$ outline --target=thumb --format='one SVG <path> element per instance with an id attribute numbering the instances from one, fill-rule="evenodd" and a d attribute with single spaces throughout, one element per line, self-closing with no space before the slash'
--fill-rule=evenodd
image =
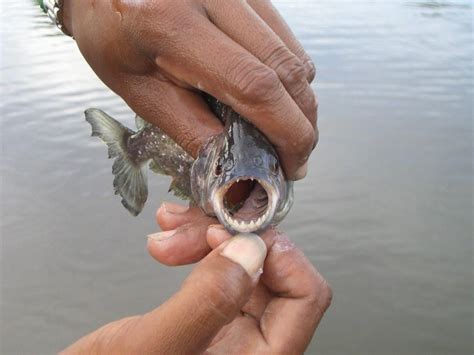
<path id="1" fill-rule="evenodd" d="M 181 289 L 162 306 L 143 316 L 141 323 L 142 338 L 147 344 L 143 350 L 159 350 L 164 353 L 199 353 L 205 350 L 222 327 L 232 321 L 238 314 L 250 297 L 257 283 L 267 252 L 265 244 L 261 238 L 254 234 L 242 234 L 234 237 L 214 250 L 205 258 L 198 265 L 184 282 Z"/>

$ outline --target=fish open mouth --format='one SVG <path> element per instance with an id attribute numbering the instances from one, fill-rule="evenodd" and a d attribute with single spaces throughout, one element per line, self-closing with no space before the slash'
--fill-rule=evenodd
<path id="1" fill-rule="evenodd" d="M 253 232 L 261 229 L 267 226 L 271 221 L 276 209 L 275 189 L 268 183 L 257 178 L 248 176 L 236 178 L 227 183 L 217 191 L 214 201 L 216 214 L 222 223 L 227 227 L 238 232 Z"/>

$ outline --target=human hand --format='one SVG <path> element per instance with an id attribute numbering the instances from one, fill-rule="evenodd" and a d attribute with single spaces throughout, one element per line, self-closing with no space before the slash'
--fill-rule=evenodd
<path id="1" fill-rule="evenodd" d="M 191 210 L 180 213 L 179 220 L 161 210 L 159 219 L 166 231 L 149 239 L 148 248 L 151 255 L 158 260 L 177 265 L 189 263 L 189 256 L 170 253 L 183 248 L 194 249 L 192 237 L 200 236 L 212 251 L 204 257 L 183 284 L 180 290 L 163 305 L 144 315 L 123 319 L 109 324 L 86 336 L 65 350 L 63 354 L 88 353 L 161 353 L 180 354 L 205 352 L 231 354 L 254 353 L 280 353 L 285 354 L 302 353 L 308 345 L 331 299 L 331 291 L 326 282 L 305 257 L 286 236 L 274 230 L 267 231 L 262 237 L 231 237 L 222 227 L 214 225 L 209 228 L 203 226 L 216 221 Z M 166 226 L 178 228 L 176 232 L 167 230 Z M 201 242 L 195 246 L 201 248 Z M 263 266 L 263 275 L 259 271 Z"/>
<path id="2" fill-rule="evenodd" d="M 306 175 L 306 162 L 317 141 L 317 101 L 309 84 L 315 75 L 314 65 L 269 0 L 227 1 L 195 0 L 182 1 L 170 0 L 130 1 L 88 0 L 76 1 L 64 0 L 64 20 L 66 28 L 72 33 L 83 55 L 103 82 L 123 98 L 136 113 L 161 128 L 190 154 L 196 156 L 203 143 L 223 129 L 221 123 L 209 110 L 197 91 L 205 91 L 230 106 L 247 118 L 267 136 L 277 150 L 288 178 L 295 181 Z"/>

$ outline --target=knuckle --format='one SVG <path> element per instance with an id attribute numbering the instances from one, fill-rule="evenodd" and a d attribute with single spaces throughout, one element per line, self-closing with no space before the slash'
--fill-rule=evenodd
<path id="1" fill-rule="evenodd" d="M 319 308 L 323 313 L 328 309 L 332 302 L 333 296 L 333 292 L 331 287 L 325 279 L 321 277 L 321 280 L 319 286 L 320 297 L 318 297 L 318 301 L 317 303 Z"/>
<path id="2" fill-rule="evenodd" d="M 319 297 L 317 305 L 323 315 L 330 306 L 332 302 L 333 296 L 333 291 L 331 287 L 325 279 L 323 279 L 323 283 L 321 285 L 321 296 Z"/>
<path id="3" fill-rule="evenodd" d="M 305 62 L 305 66 L 307 74 L 307 80 L 310 84 L 313 81 L 316 76 L 317 72 L 316 66 L 315 65 L 313 61 L 308 57 L 307 61 Z"/>
<path id="4" fill-rule="evenodd" d="M 306 124 L 304 128 L 305 129 L 302 129 L 300 141 L 302 143 L 298 146 L 302 147 L 300 149 L 300 153 L 304 153 L 310 150 L 311 150 L 312 147 L 315 141 L 315 137 L 314 130 L 308 125 L 310 124 Z"/>
<path id="5" fill-rule="evenodd" d="M 238 98 L 245 101 L 260 103 L 267 103 L 279 99 L 277 94 L 281 92 L 280 87 L 281 84 L 278 76 L 275 71 L 262 64 L 255 62 L 254 60 L 245 58 L 239 60 L 235 63 L 230 64 L 231 69 L 228 78 L 228 82 L 234 83 Z"/>
<path id="6" fill-rule="evenodd" d="M 283 43 L 277 43 L 276 45 L 274 41 L 270 41 L 267 45 L 262 47 L 259 57 L 263 59 L 261 60 L 266 63 L 273 68 L 277 68 L 283 63 L 292 59 L 294 56 Z"/>
<path id="7" fill-rule="evenodd" d="M 116 0 L 114 5 L 117 10 L 122 10 L 120 12 L 125 20 L 129 20 L 133 22 L 137 14 L 140 14 L 143 21 L 147 21 L 152 18 L 166 19 L 172 14 L 176 12 L 176 5 L 174 5 L 175 1 L 173 0 L 164 0 L 148 2 L 145 7 L 141 2 L 134 2 L 126 0 Z"/>
<path id="8" fill-rule="evenodd" d="M 190 132 L 185 132 L 183 131 L 177 139 L 178 144 L 188 153 L 192 155 L 194 157 L 196 157 L 201 147 L 202 143 L 201 137 L 197 135 Z"/>
<path id="9" fill-rule="evenodd" d="M 332 288 L 329 283 L 325 280 L 325 288 L 326 294 L 324 306 L 325 307 L 324 310 L 327 310 L 330 306 L 332 303 L 334 293 Z"/>
<path id="10" fill-rule="evenodd" d="M 314 142 L 312 148 L 313 151 L 316 147 L 319 141 L 319 130 L 316 126 L 314 134 Z"/>
<path id="11" fill-rule="evenodd" d="M 318 100 L 316 95 L 314 91 L 309 84 L 305 81 L 303 85 L 304 89 L 306 89 L 302 92 L 300 96 L 304 98 L 304 103 L 307 109 L 311 110 L 312 112 L 316 113 L 316 112 L 318 108 Z"/>
<path id="12" fill-rule="evenodd" d="M 290 51 L 288 49 L 285 45 L 281 44 L 282 45 L 273 45 L 266 50 L 266 54 L 262 56 L 264 58 L 264 62 L 274 69 L 287 89 L 291 91 L 298 90 L 304 90 L 307 83 L 307 68 L 299 58 Z"/>
<path id="13" fill-rule="evenodd" d="M 306 120 L 305 123 L 306 123 L 302 129 L 298 130 L 297 134 L 298 140 L 294 141 L 296 142 L 293 146 L 293 154 L 300 164 L 306 162 L 315 144 L 316 136 L 315 132 Z"/>
<path id="14" fill-rule="evenodd" d="M 282 80 L 289 90 L 295 91 L 295 94 L 300 93 L 307 88 L 307 75 L 305 67 L 295 56 L 289 60 L 286 61 L 281 64 L 278 70 L 280 73 Z"/>
<path id="15" fill-rule="evenodd" d="M 312 278 L 311 282 L 308 282 L 309 291 L 307 299 L 310 305 L 317 310 L 320 315 L 323 315 L 330 306 L 332 302 L 333 296 L 333 292 L 331 287 L 325 279 L 315 270 L 314 276 Z"/>
<path id="16" fill-rule="evenodd" d="M 298 57 L 287 51 L 287 54 L 280 54 L 281 58 L 273 61 L 280 64 L 272 66 L 275 70 L 284 86 L 314 127 L 316 123 L 317 101 L 315 94 L 308 82 L 308 67 Z"/>
<path id="17" fill-rule="evenodd" d="M 193 19 L 194 14 L 184 2 L 172 0 L 166 0 L 142 2 L 120 0 L 126 2 L 128 7 L 134 7 L 133 16 L 128 16 L 127 19 L 130 28 L 129 33 L 133 40 L 143 45 L 147 49 L 151 48 L 159 53 L 168 52 L 166 48 L 177 41 L 182 38 L 184 33 L 188 33 L 195 30 Z M 137 18 L 141 19 L 137 25 Z M 167 45 L 162 44 L 167 42 Z"/>
<path id="18" fill-rule="evenodd" d="M 296 102 L 309 121 L 313 127 L 316 127 L 317 115 L 317 107 L 318 105 L 316 96 L 314 92 L 307 82 L 305 80 L 300 87 L 300 88 L 295 91 L 297 92 L 293 92 L 293 96 Z"/>
<path id="19" fill-rule="evenodd" d="M 301 62 L 304 64 L 306 75 L 306 80 L 310 83 L 313 81 L 316 75 L 317 71 L 316 67 L 312 59 L 307 53 L 301 45 L 302 44 L 298 44 L 295 53 L 298 58 L 300 58 Z"/>
<path id="20" fill-rule="evenodd" d="M 308 115 L 308 117 L 312 125 L 312 126 L 316 128 L 317 122 L 317 115 L 319 103 L 317 98 L 313 91 L 310 88 L 309 98 L 307 103 L 306 104 Z"/>

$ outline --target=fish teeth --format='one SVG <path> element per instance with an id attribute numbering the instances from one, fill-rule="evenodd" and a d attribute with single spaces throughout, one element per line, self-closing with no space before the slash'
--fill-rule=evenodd
<path id="1" fill-rule="evenodd" d="M 270 213 L 270 209 L 268 207 L 263 215 L 254 220 L 247 221 L 241 220 L 236 219 L 231 215 L 225 211 L 223 214 L 224 219 L 233 229 L 239 230 L 243 232 L 256 230 L 262 226 L 264 222 L 268 219 Z"/>

